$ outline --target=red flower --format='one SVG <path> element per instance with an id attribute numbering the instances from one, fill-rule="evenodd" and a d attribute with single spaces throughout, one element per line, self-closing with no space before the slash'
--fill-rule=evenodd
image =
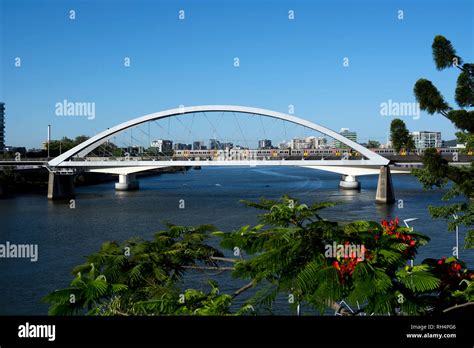
<path id="1" fill-rule="evenodd" d="M 458 272 L 459 270 L 460 272 L 461 266 L 459 263 L 455 262 L 453 263 L 452 263 L 451 267 L 454 271 Z"/>

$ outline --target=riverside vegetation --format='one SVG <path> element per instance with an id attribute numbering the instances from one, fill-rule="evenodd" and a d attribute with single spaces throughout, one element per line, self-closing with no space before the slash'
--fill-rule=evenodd
<path id="1" fill-rule="evenodd" d="M 49 315 L 71 315 L 75 314 L 104 315 L 252 315 L 271 313 L 277 295 L 282 294 L 293 299 L 289 305 L 295 308 L 299 305 L 308 306 L 322 313 L 330 307 L 344 315 L 354 315 L 339 304 L 342 299 L 354 308 L 360 306 L 359 312 L 380 315 L 419 315 L 442 312 L 450 307 L 474 301 L 473 271 L 467 269 L 463 262 L 453 257 L 438 259 L 427 259 L 412 267 L 408 265 L 419 249 L 430 241 L 427 236 L 398 225 L 397 219 L 380 223 L 369 221 L 357 221 L 344 225 L 324 219 L 319 212 L 335 203 L 315 203 L 309 206 L 285 196 L 278 201 L 243 202 L 248 206 L 262 210 L 263 214 L 259 215 L 260 223 L 254 226 L 247 225 L 231 232 L 216 231 L 212 225 L 189 227 L 169 225 L 166 230 L 157 232 L 152 240 L 132 239 L 122 243 L 112 242 L 104 243 L 99 251 L 87 257 L 87 261 L 73 270 L 74 278 L 69 287 L 49 293 L 43 300 L 51 305 Z M 230 293 L 221 293 L 216 280 L 209 279 L 210 290 L 180 289 L 183 280 L 189 273 L 200 270 L 230 271 L 233 277 L 247 280 L 247 285 Z M 348 257 L 326 257 L 326 245 L 350 243 L 366 247 L 364 260 Z M 205 243 L 211 235 L 221 238 L 221 248 L 238 252 L 243 258 L 225 258 L 222 251 Z M 230 310 L 237 296 L 253 287 L 259 288 L 254 295 L 236 310 Z"/>

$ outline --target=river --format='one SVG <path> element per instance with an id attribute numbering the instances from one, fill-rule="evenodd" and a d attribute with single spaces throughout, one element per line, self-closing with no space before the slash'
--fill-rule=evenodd
<path id="1" fill-rule="evenodd" d="M 68 204 L 49 202 L 44 195 L 26 194 L 0 199 L 0 242 L 38 244 L 39 258 L 36 263 L 26 259 L 0 259 L 0 315 L 46 315 L 48 306 L 40 303 L 40 299 L 51 290 L 67 286 L 72 278 L 71 271 L 74 266 L 84 262 L 84 256 L 96 252 L 103 242 L 113 240 L 122 241 L 133 236 L 149 238 L 167 222 L 184 225 L 213 224 L 223 231 L 229 231 L 243 225 L 255 223 L 258 212 L 239 203 L 240 199 L 257 200 L 261 197 L 274 199 L 287 194 L 308 204 L 317 201 L 338 201 L 340 205 L 323 211 L 322 216 L 330 220 L 347 221 L 362 219 L 379 221 L 397 216 L 401 219 L 419 218 L 411 223 L 416 230 L 430 236 L 431 242 L 420 249 L 415 263 L 429 257 L 451 256 L 456 234 L 448 233 L 445 221 L 431 220 L 427 206 L 431 204 L 440 204 L 444 190 L 423 191 L 419 181 L 410 175 L 393 175 L 396 198 L 403 200 L 403 207 L 379 205 L 374 200 L 378 176 L 361 177 L 361 192 L 338 190 L 339 175 L 305 168 L 281 167 L 234 167 L 230 168 L 202 167 L 204 169 L 140 178 L 140 190 L 132 192 L 116 192 L 112 183 L 77 188 L 76 209 L 70 209 Z M 217 276 L 222 292 L 235 290 L 246 282 L 233 280 L 226 273 Z M 198 273 L 191 275 L 185 285 L 204 289 L 206 274 Z M 470 268 L 474 267 L 474 252 L 461 249 L 460 255 Z M 279 298 L 275 313 L 290 314 L 286 300 Z M 460 245 L 464 241 L 464 228 L 460 230 Z M 219 239 L 211 239 L 210 243 L 216 246 Z M 180 200 L 184 200 L 185 208 L 180 210 Z"/>

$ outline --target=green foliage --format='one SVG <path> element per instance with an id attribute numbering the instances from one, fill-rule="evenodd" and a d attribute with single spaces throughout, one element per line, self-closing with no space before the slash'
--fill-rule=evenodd
<path id="1" fill-rule="evenodd" d="M 465 279 L 464 279 L 458 284 L 462 285 L 466 285 L 466 286 L 464 290 L 456 290 L 452 293 L 454 297 L 459 297 L 463 299 L 467 302 L 474 302 L 474 281 Z"/>
<path id="2" fill-rule="evenodd" d="M 404 122 L 400 119 L 395 119 L 391 121 L 390 132 L 390 137 L 393 148 L 398 152 L 402 149 L 409 150 L 407 151 L 414 149 L 414 144 L 413 139 L 410 134 Z"/>
<path id="3" fill-rule="evenodd" d="M 99 274 L 94 264 L 89 264 L 89 273 L 83 274 L 78 272 L 68 288 L 54 291 L 43 298 L 43 302 L 52 304 L 48 312 L 49 315 L 70 315 L 80 313 L 84 310 L 89 310 L 89 314 L 96 310 L 94 309 L 101 305 L 105 299 L 113 296 L 127 290 L 127 286 L 123 284 L 113 284 L 109 283 L 103 274 Z"/>
<path id="4" fill-rule="evenodd" d="M 379 148 L 380 144 L 380 142 L 373 140 L 369 140 L 367 144 L 367 147 L 370 148 Z"/>
<path id="5" fill-rule="evenodd" d="M 474 112 L 462 109 L 460 110 L 450 110 L 447 115 L 447 118 L 451 120 L 455 125 L 455 126 L 463 131 L 466 131 L 472 135 L 472 133 L 474 130 L 474 121 L 473 123 L 474 116 Z M 458 136 L 458 140 L 462 143 L 467 141 L 460 140 Z"/>
<path id="6" fill-rule="evenodd" d="M 50 155 L 52 156 L 56 156 L 69 150 L 75 146 L 78 145 L 84 141 L 88 139 L 88 137 L 83 135 L 79 136 L 78 135 L 75 139 L 71 139 L 67 137 L 63 137 L 59 140 L 51 140 L 49 144 Z"/>
<path id="7" fill-rule="evenodd" d="M 417 266 L 409 270 L 404 270 L 408 260 L 414 257 L 418 248 L 429 241 L 428 237 L 398 226 L 397 220 L 381 224 L 369 221 L 357 221 L 343 226 L 323 219 L 318 213 L 325 204 L 305 205 L 285 196 L 279 202 L 263 200 L 259 203 L 244 202 L 249 206 L 265 210 L 259 217 L 261 223 L 252 228 L 248 226 L 229 233 L 219 232 L 214 234 L 222 238 L 221 246 L 228 249 L 237 247 L 247 255 L 256 255 L 237 262 L 233 276 L 253 280 L 255 286 L 259 285 L 263 288 L 249 302 L 259 310 L 271 310 L 276 293 L 293 294 L 297 303 L 306 303 L 323 313 L 337 301 L 344 299 L 352 305 L 365 304 L 365 311 L 378 314 L 395 314 L 398 309 L 407 314 L 420 314 L 427 311 L 429 300 L 428 294 L 436 290 L 440 282 L 426 266 Z M 327 256 L 326 249 L 334 242 L 341 244 L 348 243 L 365 246 L 365 260 Z M 401 293 L 406 301 L 401 304 L 398 300 Z"/>
<path id="8" fill-rule="evenodd" d="M 441 70 L 453 66 L 453 58 L 457 58 L 458 63 L 457 67 L 461 70 L 457 80 L 455 95 L 455 101 L 461 109 L 453 109 L 446 103 L 438 90 L 429 80 L 420 79 L 415 83 L 414 92 L 421 108 L 431 114 L 440 113 L 446 117 L 460 130 L 456 135 L 459 143 L 464 143 L 469 152 L 474 148 L 474 111 L 465 109 L 474 106 L 474 65 L 469 63 L 461 64 L 461 59 L 457 56 L 451 42 L 439 34 L 434 40 L 432 47 L 434 60 L 437 68 Z M 455 198 L 464 199 L 464 202 L 441 206 L 430 206 L 429 211 L 434 218 L 442 218 L 448 221 L 448 229 L 451 231 L 455 230 L 456 225 L 465 225 L 468 229 L 465 240 L 465 248 L 474 248 L 474 242 L 474 192 L 474 164 L 462 167 L 452 166 L 433 149 L 428 149 L 425 153 L 423 158 L 424 168 L 412 171 L 423 184 L 425 189 L 436 187 L 442 187 L 452 182 L 452 187 L 442 200 L 449 200 Z"/>
<path id="9" fill-rule="evenodd" d="M 210 231 L 214 230 L 213 225 L 203 225 L 196 227 L 189 227 L 177 226 L 169 224 L 167 230 L 156 233 L 153 240 L 149 241 L 138 239 L 132 239 L 120 244 L 116 242 L 108 242 L 103 244 L 100 251 L 87 257 L 87 262 L 74 268 L 73 273 L 76 277 L 69 288 L 55 291 L 44 298 L 44 302 L 51 303 L 50 314 L 71 314 L 80 312 L 85 309 L 94 311 L 89 314 L 105 314 L 109 313 L 130 314 L 147 314 L 146 309 L 155 308 L 151 305 L 161 303 L 163 313 L 166 314 L 166 308 L 177 311 L 179 307 L 174 307 L 169 304 L 178 297 L 179 291 L 177 284 L 182 278 L 188 267 L 203 264 L 212 266 L 217 264 L 212 258 L 222 256 L 220 251 L 204 243 Z M 70 294 L 75 295 L 75 301 L 70 302 Z M 213 297 L 209 301 L 218 299 Z"/>
<path id="10" fill-rule="evenodd" d="M 434 39 L 432 46 L 433 57 L 436 66 L 438 70 L 442 70 L 449 67 L 453 65 L 453 58 L 457 57 L 460 64 L 461 60 L 456 54 L 456 52 L 451 43 L 451 42 L 441 35 L 437 35 Z"/>
<path id="11" fill-rule="evenodd" d="M 227 294 L 219 294 L 218 284 L 213 281 L 209 281 L 211 290 L 207 293 L 200 290 L 190 289 L 186 289 L 183 294 L 173 293 L 167 293 L 158 298 L 138 302 L 134 304 L 129 312 L 134 315 L 223 315 L 227 315 L 231 314 L 230 307 L 232 300 L 232 296 Z M 110 315 L 111 313 L 105 312 L 104 315 Z"/>
<path id="12" fill-rule="evenodd" d="M 425 189 L 429 189 L 433 187 L 444 187 L 450 182 L 454 183 L 448 192 L 444 195 L 443 199 L 447 201 L 455 197 L 469 197 L 471 200 L 447 205 L 438 206 L 430 205 L 429 210 L 433 218 L 444 218 L 448 223 L 448 231 L 455 231 L 457 225 L 469 227 L 465 240 L 465 248 L 470 248 L 474 246 L 474 231 L 472 227 L 474 224 L 474 206 L 472 203 L 472 196 L 474 191 L 474 166 L 472 163 L 470 167 L 458 167 L 450 166 L 446 160 L 442 158 L 434 149 L 430 149 L 425 152 L 423 159 L 425 168 L 412 171 L 423 184 Z"/>
<path id="13" fill-rule="evenodd" d="M 431 81 L 424 79 L 420 79 L 415 83 L 414 92 L 418 101 L 420 105 L 420 109 L 425 111 L 430 114 L 439 113 L 444 113 L 448 111 L 449 105 L 445 102 L 443 97 L 437 88 L 433 85 Z"/>
<path id="14" fill-rule="evenodd" d="M 474 278 L 474 274 L 472 270 L 468 270 L 463 262 L 453 256 L 447 258 L 445 257 L 439 260 L 431 259 L 424 260 L 423 263 L 429 267 L 431 271 L 440 281 L 435 301 L 433 301 L 433 305 L 439 312 L 443 309 L 458 305 L 471 301 L 472 287 L 469 287 Z"/>
<path id="15" fill-rule="evenodd" d="M 67 137 L 63 137 L 59 140 L 51 140 L 49 144 L 50 156 L 54 157 L 69 150 L 85 141 L 89 139 L 89 136 L 81 135 L 71 139 Z M 123 150 L 119 149 L 116 145 L 109 141 L 90 152 L 91 155 L 100 156 L 105 155 L 109 156 L 110 155 L 117 157 L 121 156 L 123 154 Z"/>
<path id="16" fill-rule="evenodd" d="M 461 107 L 474 107 L 474 95 L 472 92 L 474 89 L 474 76 L 468 72 L 474 70 L 474 64 L 464 64 L 469 71 L 462 71 L 458 77 L 457 82 L 457 86 L 455 92 L 455 100 L 457 104 Z"/>
<path id="17" fill-rule="evenodd" d="M 397 272 L 397 276 L 400 282 L 408 289 L 414 292 L 424 292 L 431 291 L 437 289 L 440 283 L 440 280 L 431 274 L 427 265 L 421 265 L 410 268 L 404 268 Z"/>
<path id="18" fill-rule="evenodd" d="M 15 174 L 14 167 L 12 166 L 3 166 L 1 170 L 0 171 L 0 182 L 6 185 L 10 185 L 14 182 Z"/>
<path id="19" fill-rule="evenodd" d="M 328 221 L 320 215 L 323 208 L 334 207 L 333 203 L 303 204 L 285 195 L 278 201 L 263 199 L 259 202 L 243 202 L 248 206 L 264 211 L 259 216 L 260 223 L 254 226 L 247 225 L 231 232 L 216 232 L 210 224 L 193 227 L 168 225 L 166 230 L 156 233 L 152 240 L 131 239 L 120 244 L 116 242 L 104 243 L 98 252 L 87 257 L 87 261 L 73 270 L 75 277 L 70 287 L 52 292 L 43 301 L 51 304 L 49 314 L 54 315 L 86 314 L 91 315 L 250 315 L 271 312 L 278 295 L 291 296 L 293 308 L 303 303 L 322 313 L 329 308 L 339 308 L 337 302 L 343 300 L 354 308 L 361 306 L 364 312 L 385 315 L 405 314 L 414 315 L 444 310 L 447 306 L 465 302 L 472 297 L 472 288 L 465 283 L 472 281 L 472 273 L 457 259 L 429 261 L 413 267 L 405 266 L 429 240 L 427 236 L 399 226 L 397 218 L 389 222 L 357 221 L 345 224 Z M 209 280 L 210 290 L 179 288 L 182 281 L 191 269 L 208 269 L 225 270 L 219 266 L 219 262 L 231 262 L 235 266 L 227 268 L 235 278 L 244 279 L 250 283 L 233 293 L 220 294 L 216 281 Z M 240 249 L 240 259 L 225 259 L 222 252 L 204 243 L 211 233 L 221 239 L 222 248 L 231 250 Z M 240 308 L 235 308 L 234 298 L 244 291 L 253 287 L 257 290 Z M 359 246 L 358 252 L 335 253 L 333 247 L 337 245 L 343 249 L 352 245 Z"/>

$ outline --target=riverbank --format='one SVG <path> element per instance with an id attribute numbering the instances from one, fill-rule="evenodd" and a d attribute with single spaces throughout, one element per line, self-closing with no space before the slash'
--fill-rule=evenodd
<path id="1" fill-rule="evenodd" d="M 2 172 L 0 172 L 0 197 L 17 194 L 46 194 L 48 189 L 48 170 L 43 168 L 20 170 L 14 170 L 11 168 L 7 168 Z M 74 176 L 74 184 L 76 187 L 96 185 L 105 183 L 118 181 L 118 176 L 113 174 L 100 173 L 83 172 Z M 166 173 L 170 173 L 183 172 L 189 170 L 189 167 L 168 167 L 150 170 L 136 174 L 137 178 L 156 176 Z"/>

